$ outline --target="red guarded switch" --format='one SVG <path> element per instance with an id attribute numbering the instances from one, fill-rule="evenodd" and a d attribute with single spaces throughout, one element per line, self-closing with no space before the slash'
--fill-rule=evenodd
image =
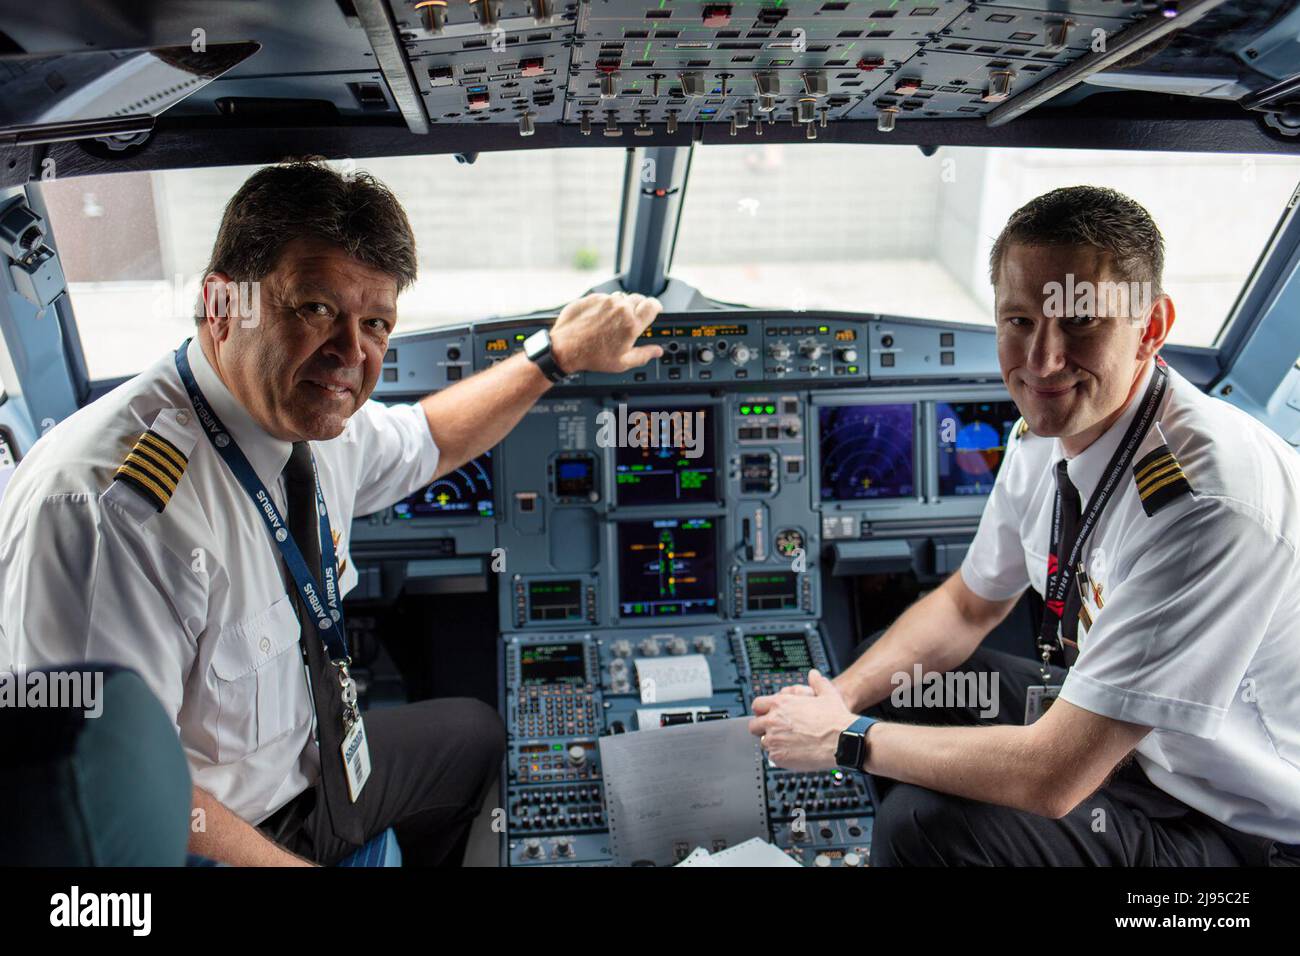
<path id="1" fill-rule="evenodd" d="M 531 77 L 543 75 L 544 70 L 544 57 L 535 57 L 533 58 L 525 58 L 520 60 L 521 74 L 526 77 Z"/>
<path id="2" fill-rule="evenodd" d="M 725 27 L 729 25 L 731 21 L 732 8 L 730 4 L 709 4 L 704 7 L 703 14 L 703 26 L 715 28 Z"/>

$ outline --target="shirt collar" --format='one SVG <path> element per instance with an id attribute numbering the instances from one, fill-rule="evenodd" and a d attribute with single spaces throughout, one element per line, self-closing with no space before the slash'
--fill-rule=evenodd
<path id="1" fill-rule="evenodd" d="M 187 354 L 196 382 L 212 409 L 218 416 L 267 489 L 275 489 L 292 450 L 292 444 L 275 438 L 263 430 L 230 391 L 209 362 L 199 342 L 197 335 L 188 344 Z"/>
<path id="2" fill-rule="evenodd" d="M 1141 406 L 1150 377 L 1154 371 L 1154 361 L 1149 361 L 1136 390 L 1120 418 L 1112 424 L 1108 430 L 1079 454 L 1072 458 L 1067 458 L 1067 469 L 1071 482 L 1079 492 L 1085 507 L 1103 479 L 1106 468 Z M 1053 461 L 1057 461 L 1065 455 L 1058 437 L 1055 441 Z"/>

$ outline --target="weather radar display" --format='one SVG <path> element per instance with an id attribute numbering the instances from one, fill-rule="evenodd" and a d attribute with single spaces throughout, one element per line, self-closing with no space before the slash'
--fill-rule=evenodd
<path id="1" fill-rule="evenodd" d="M 820 496 L 823 501 L 852 501 L 911 497 L 915 495 L 914 451 L 915 439 L 915 404 L 863 404 L 859 405 L 824 405 L 819 407 Z"/>

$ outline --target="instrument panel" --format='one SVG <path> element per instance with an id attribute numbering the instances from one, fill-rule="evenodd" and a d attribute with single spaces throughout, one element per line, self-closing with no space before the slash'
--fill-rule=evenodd
<path id="1" fill-rule="evenodd" d="M 804 679 L 810 666 L 833 675 L 835 658 L 822 623 L 826 591 L 835 575 L 862 573 L 882 558 L 926 556 L 936 574 L 954 569 L 971 535 L 1020 418 L 999 379 L 992 330 L 896 318 L 744 313 L 736 316 L 665 316 L 645 336 L 665 348 L 660 361 L 619 375 L 575 375 L 553 387 L 496 448 L 387 510 L 354 522 L 352 546 L 364 585 L 368 568 L 383 566 L 382 578 L 357 597 L 395 594 L 394 568 L 405 568 L 405 581 L 448 573 L 498 576 L 500 704 L 509 731 L 501 797 L 508 811 L 502 865 L 598 865 L 611 863 L 599 745 L 603 735 L 744 717 L 755 697 Z M 796 774 L 767 767 L 765 795 L 770 837 L 805 865 L 865 865 L 870 855 L 871 805 L 864 779 L 836 772 Z M 511 357 L 540 320 L 421 332 L 393 341 L 378 394 L 389 400 L 412 399 Z M 639 694 L 638 660 L 693 655 L 706 659 L 712 692 L 707 696 L 647 706 Z"/>

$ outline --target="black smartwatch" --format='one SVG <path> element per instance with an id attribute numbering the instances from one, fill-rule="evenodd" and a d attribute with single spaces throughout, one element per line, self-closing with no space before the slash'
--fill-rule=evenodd
<path id="1" fill-rule="evenodd" d="M 561 370 L 555 361 L 552 350 L 552 345 L 548 330 L 543 328 L 526 338 L 523 344 L 524 353 L 528 359 L 535 363 L 551 383 L 561 382 L 568 374 Z"/>
<path id="2" fill-rule="evenodd" d="M 868 752 L 866 734 L 870 726 L 878 721 L 874 718 L 859 715 L 848 728 L 840 733 L 835 758 L 837 765 L 843 769 L 862 773 Z"/>

